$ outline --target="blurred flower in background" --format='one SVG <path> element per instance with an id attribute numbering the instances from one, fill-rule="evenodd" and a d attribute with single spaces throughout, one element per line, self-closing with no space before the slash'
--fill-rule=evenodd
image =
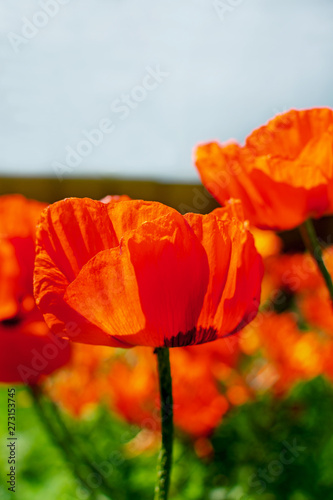
<path id="1" fill-rule="evenodd" d="M 308 380 L 321 374 L 332 378 L 331 362 L 333 323 L 333 311 L 328 291 L 315 262 L 308 252 L 284 253 L 282 240 L 276 240 L 269 231 L 260 231 L 253 229 L 258 248 L 264 257 L 265 274 L 263 280 L 263 290 L 260 313 L 256 319 L 240 333 L 240 346 L 242 351 L 251 358 L 251 362 L 247 365 L 245 377 L 250 387 L 255 391 L 260 392 L 271 390 L 277 395 L 286 395 L 300 380 Z M 327 268 L 332 272 L 332 247 L 327 246 L 324 251 L 324 258 Z M 272 247 L 272 240 L 277 244 Z"/>
<path id="2" fill-rule="evenodd" d="M 127 351 L 114 348 L 76 344 L 73 349 L 71 362 L 54 376 L 48 379 L 45 387 L 50 396 L 63 408 L 76 417 L 83 417 L 96 409 L 99 404 L 106 404 L 111 411 L 130 423 L 157 434 L 161 427 L 158 382 L 155 356 L 152 349 L 145 347 L 136 347 Z M 194 437 L 207 436 L 211 434 L 229 408 L 231 404 L 238 404 L 237 395 L 232 393 L 233 379 L 236 369 L 239 352 L 237 342 L 231 344 L 222 339 L 199 347 L 195 346 L 172 349 L 170 354 L 171 358 L 174 393 L 174 411 L 175 425 L 184 432 Z M 241 402 L 247 401 L 247 390 L 243 382 L 244 390 Z M 230 390 L 230 400 L 226 389 Z"/>
<path id="3" fill-rule="evenodd" d="M 333 110 L 326 108 L 316 108 L 299 111 L 293 110 L 276 116 L 265 125 L 252 132 L 247 138 L 243 147 L 234 142 L 230 142 L 220 145 L 215 142 L 199 146 L 196 151 L 196 162 L 203 184 L 222 205 L 230 198 L 240 199 L 243 205 L 245 216 L 253 225 L 263 229 L 286 230 L 298 226 L 310 217 L 318 218 L 333 211 L 333 169 L 332 158 L 333 136 Z"/>
<path id="4" fill-rule="evenodd" d="M 0 196 L 0 382 L 23 382 L 31 385 L 37 383 L 44 375 L 49 374 L 66 363 L 70 357 L 70 347 L 67 343 L 63 344 L 51 334 L 35 304 L 33 296 L 33 272 L 35 253 L 35 242 L 36 224 L 41 212 L 46 204 L 27 199 L 19 195 Z"/>

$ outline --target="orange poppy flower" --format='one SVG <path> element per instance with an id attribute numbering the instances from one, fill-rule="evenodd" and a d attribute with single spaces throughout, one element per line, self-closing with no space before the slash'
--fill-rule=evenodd
<path id="1" fill-rule="evenodd" d="M 108 402 L 110 395 L 110 387 L 108 378 L 112 363 L 117 355 L 116 350 L 109 347 L 85 345 L 77 343 L 72 345 L 72 355 L 70 361 L 60 370 L 53 376 L 48 378 L 45 384 L 46 391 L 54 401 L 75 417 L 80 417 L 94 411 L 98 404 L 105 401 Z"/>
<path id="2" fill-rule="evenodd" d="M 281 250 L 283 245 L 282 241 L 276 233 L 272 231 L 265 231 L 258 229 L 254 227 L 251 227 L 251 232 L 253 235 L 256 247 L 261 256 L 265 259 L 272 256 L 279 254 Z"/>
<path id="3" fill-rule="evenodd" d="M 314 290 L 312 292 L 304 294 L 298 298 L 298 304 L 305 319 L 309 324 L 318 329 L 323 331 L 333 337 L 333 314 L 331 301 L 326 288 L 322 287 L 322 288 Z"/>
<path id="4" fill-rule="evenodd" d="M 316 288 L 324 284 L 323 279 L 313 258 L 307 253 L 297 253 L 293 254 L 282 254 L 277 256 L 273 256 L 265 260 L 265 270 L 275 287 L 285 289 L 295 293 L 301 292 L 303 290 Z"/>
<path id="5" fill-rule="evenodd" d="M 0 314 L 0 320 L 13 317 L 34 307 L 33 294 L 33 268 L 35 253 L 35 228 L 41 212 L 47 205 L 43 203 L 32 200 L 28 200 L 20 195 L 7 195 L 0 197 Z"/>
<path id="6" fill-rule="evenodd" d="M 155 434 L 161 428 L 160 405 L 156 367 L 153 351 L 143 347 L 127 350 L 113 349 L 108 347 L 74 344 L 71 360 L 65 367 L 53 376 L 48 378 L 45 387 L 48 393 L 54 401 L 76 417 L 80 417 L 88 412 L 92 412 L 101 401 L 108 404 L 111 410 L 127 421 Z M 231 404 L 243 404 L 249 397 L 249 390 L 235 370 L 239 353 L 237 335 L 233 341 L 229 338 L 198 346 L 190 346 L 171 350 L 171 361 L 174 392 L 173 399 L 175 425 L 184 432 L 194 437 L 207 436 L 214 430 L 221 420 Z M 223 382 L 224 389 L 225 395 L 221 391 Z"/>
<path id="7" fill-rule="evenodd" d="M 76 417 L 80 417 L 96 408 L 102 401 L 109 405 L 110 409 L 128 422 L 155 433 L 160 430 L 161 425 L 159 389 L 153 350 L 143 347 L 127 350 L 114 349 L 107 347 L 75 344 L 70 362 L 63 369 L 48 379 L 45 386 L 48 393 L 54 401 Z M 173 407 L 176 426 L 192 436 L 208 435 L 218 425 L 229 406 L 225 396 L 219 392 L 219 379 L 214 375 L 217 367 L 226 363 L 234 365 L 236 360 L 234 352 L 229 353 L 229 348 L 223 347 L 214 352 L 206 348 L 209 344 L 200 347 L 194 346 L 171 350 L 171 356 L 173 383 Z M 224 345 L 223 341 L 213 343 L 218 347 Z M 200 418 L 196 417 L 200 412 Z"/>
<path id="8" fill-rule="evenodd" d="M 183 216 L 173 209 L 159 203 L 134 200 L 106 204 L 88 199 L 69 198 L 50 206 L 43 212 L 37 232 L 37 245 L 35 269 L 35 297 L 46 321 L 54 333 L 77 342 L 124 347 L 138 345 L 174 347 L 208 342 L 237 331 L 255 317 L 259 303 L 262 272 L 262 261 L 255 248 L 252 237 L 243 221 L 229 215 L 231 208 L 219 209 L 206 216 L 190 213 Z"/>
<path id="9" fill-rule="evenodd" d="M 0 381 L 5 382 L 34 384 L 38 382 L 42 376 L 50 373 L 68 361 L 70 356 L 70 347 L 59 339 L 50 333 L 39 310 L 36 308 L 33 296 L 33 271 L 35 252 L 35 230 L 36 224 L 42 210 L 47 204 L 27 199 L 19 195 L 0 196 Z"/>
<path id="10" fill-rule="evenodd" d="M 252 227 L 250 229 L 254 239 L 256 248 L 263 259 L 264 269 L 265 270 L 262 282 L 261 293 L 261 303 L 263 304 L 271 299 L 277 291 L 274 281 L 271 274 L 267 272 L 267 267 L 272 259 L 276 258 L 282 248 L 282 240 L 272 231 L 265 231 Z"/>
<path id="11" fill-rule="evenodd" d="M 265 272 L 262 289 L 265 287 L 265 281 L 269 281 L 273 290 L 283 289 L 295 294 L 296 303 L 302 315 L 306 322 L 315 327 L 319 328 L 332 335 L 333 333 L 333 314 L 331 300 L 323 278 L 319 271 L 315 261 L 308 253 L 297 253 L 293 254 L 284 254 L 276 256 L 272 256 L 264 260 Z M 329 273 L 332 275 L 333 271 L 333 247 L 327 247 L 323 253 L 323 258 Z"/>
<path id="12" fill-rule="evenodd" d="M 195 161 L 204 185 L 221 204 L 231 197 L 240 199 L 243 203 L 245 215 L 254 226 L 264 229 L 286 230 L 297 226 L 310 217 L 319 217 L 333 212 L 333 110 L 326 108 L 317 108 L 299 111 L 293 110 L 274 118 L 265 125 L 254 131 L 247 139 L 243 147 L 233 142 L 220 145 L 216 142 L 202 145 L 197 148 Z"/>
<path id="13" fill-rule="evenodd" d="M 109 404 L 111 409 L 127 421 L 154 432 L 160 429 L 160 408 L 158 388 L 158 381 L 153 351 L 144 347 L 126 351 L 109 347 L 74 344 L 70 362 L 52 377 L 47 379 L 45 388 L 52 399 L 73 415 L 79 417 L 93 410 L 102 401 Z M 236 394 L 232 399 L 232 405 L 242 389 L 239 376 L 235 377 L 234 369 L 237 363 L 239 352 L 237 336 L 228 338 L 199 346 L 189 346 L 172 350 L 171 355 L 174 395 L 175 424 L 182 430 L 194 436 L 207 435 L 216 427 L 227 410 L 228 404 L 224 395 L 220 393 L 220 382 L 223 377 L 223 384 Z M 200 420 L 196 417 L 200 410 Z"/>
<path id="14" fill-rule="evenodd" d="M 216 427 L 221 421 L 223 416 L 229 408 L 228 402 L 224 395 L 220 393 L 217 381 L 213 374 L 209 365 L 207 357 L 203 355 L 202 359 L 193 358 L 193 347 L 191 350 L 181 349 L 173 350 L 171 354 L 171 358 L 173 378 L 174 406 L 175 424 L 186 432 L 193 436 L 205 436 L 211 434 Z"/>
<path id="15" fill-rule="evenodd" d="M 221 372 L 223 372 L 228 368 L 236 366 L 240 354 L 239 341 L 239 335 L 234 336 L 225 338 L 213 343 L 208 343 L 199 347 L 195 346 L 190 346 L 184 347 L 184 350 L 190 353 L 193 363 L 201 363 L 203 358 L 211 371 L 218 379 Z"/>
<path id="16" fill-rule="evenodd" d="M 259 391 L 268 389 L 272 387 L 277 394 L 283 394 L 299 380 L 308 380 L 324 372 L 325 370 L 326 351 L 330 343 L 328 339 L 320 339 L 317 333 L 309 331 L 303 332 L 299 330 L 294 315 L 289 313 L 271 314 L 263 315 L 261 325 L 257 328 L 248 327 L 243 334 L 241 345 L 246 353 L 253 343 L 263 351 L 264 359 L 255 361 L 253 369 L 247 378 L 252 388 Z"/>
<path id="17" fill-rule="evenodd" d="M 227 400 L 219 391 L 217 381 L 212 373 L 207 359 L 205 355 L 200 358 L 193 355 L 193 349 L 180 348 L 171 351 L 171 357 L 173 384 L 173 407 L 175 426 L 194 437 L 209 435 L 219 423 L 229 407 Z M 115 359 L 111 366 L 109 376 L 109 383 L 111 398 L 111 408 L 128 421 L 154 432 L 159 431 L 161 426 L 160 407 L 158 388 L 158 379 L 155 367 L 153 350 L 138 347 Z"/>

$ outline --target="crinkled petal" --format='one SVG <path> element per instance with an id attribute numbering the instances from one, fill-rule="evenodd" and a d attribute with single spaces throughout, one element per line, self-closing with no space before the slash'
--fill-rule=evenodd
<path id="1" fill-rule="evenodd" d="M 201 314 L 198 321 L 198 329 L 208 331 L 213 329 L 216 334 L 215 338 L 223 337 L 237 331 L 254 318 L 257 312 L 260 300 L 260 293 L 263 270 L 261 258 L 255 248 L 252 235 L 244 227 L 244 223 L 238 219 L 226 220 L 221 220 L 216 217 L 218 210 L 207 216 L 202 216 L 195 214 L 189 214 L 185 216 L 196 233 L 207 253 L 210 270 L 210 279 Z"/>
<path id="2" fill-rule="evenodd" d="M 156 222 L 147 222 L 125 236 L 119 248 L 101 252 L 84 267 L 76 279 L 67 289 L 65 299 L 70 306 L 112 337 L 136 345 L 162 346 L 166 341 L 190 330 L 194 327 L 199 316 L 208 281 L 208 270 L 207 257 L 202 246 L 182 216 L 176 212 L 159 218 Z"/>

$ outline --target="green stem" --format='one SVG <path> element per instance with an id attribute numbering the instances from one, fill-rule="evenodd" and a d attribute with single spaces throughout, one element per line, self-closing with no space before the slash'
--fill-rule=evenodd
<path id="1" fill-rule="evenodd" d="M 303 224 L 299 226 L 300 233 L 305 245 L 317 263 L 319 269 L 325 281 L 328 290 L 330 295 L 331 300 L 333 303 L 333 284 L 332 279 L 327 269 L 323 259 L 322 249 L 319 243 L 313 223 L 311 219 L 307 219 Z"/>
<path id="2" fill-rule="evenodd" d="M 38 388 L 38 396 L 39 404 L 42 405 L 43 394 L 50 409 L 56 423 L 62 435 L 61 442 L 66 444 L 67 454 L 71 454 L 75 461 L 85 465 L 91 472 L 97 476 L 101 483 L 99 487 L 107 497 L 111 499 L 111 492 L 112 488 L 100 471 L 91 461 L 86 453 L 83 449 L 80 442 L 75 438 L 65 422 L 56 404 L 49 397 L 45 396 L 41 388 Z M 52 423 L 53 432 L 57 435 L 54 423 Z"/>
<path id="3" fill-rule="evenodd" d="M 170 476 L 172 464 L 173 430 L 173 410 L 172 387 L 172 383 L 170 367 L 169 352 L 168 348 L 156 348 L 155 351 L 157 357 L 159 380 L 161 403 L 162 442 L 158 459 L 157 472 L 157 479 L 155 489 L 154 500 L 167 500 L 170 481 Z"/>
<path id="4" fill-rule="evenodd" d="M 62 453 L 65 460 L 69 466 L 72 470 L 75 477 L 77 477 L 82 484 L 90 493 L 93 499 L 95 498 L 95 494 L 87 483 L 76 462 L 75 458 L 72 453 L 70 449 L 66 440 L 62 438 L 56 430 L 45 410 L 44 406 L 42 402 L 41 394 L 40 390 L 37 386 L 29 387 L 34 403 L 35 408 L 38 415 L 51 440 Z"/>

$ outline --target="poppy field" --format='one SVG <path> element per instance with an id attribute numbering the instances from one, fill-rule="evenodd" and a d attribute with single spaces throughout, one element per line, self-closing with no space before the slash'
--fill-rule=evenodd
<path id="1" fill-rule="evenodd" d="M 1 401 L 0 498 L 79 500 L 181 499 L 188 500 L 333 500 L 333 451 L 332 428 L 333 400 L 333 160 L 333 111 L 329 108 L 315 108 L 281 113 L 249 134 L 243 146 L 226 138 L 194 147 L 193 168 L 197 170 L 203 186 L 162 186 L 108 180 L 103 184 L 65 181 L 57 191 L 55 179 L 49 191 L 28 182 L 17 190 L 5 179 L 0 200 L 0 395 Z"/>

